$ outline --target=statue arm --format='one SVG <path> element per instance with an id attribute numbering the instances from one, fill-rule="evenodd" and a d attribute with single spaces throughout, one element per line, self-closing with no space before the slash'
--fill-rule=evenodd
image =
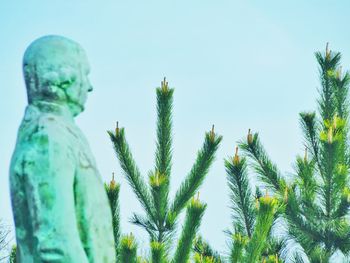
<path id="1" fill-rule="evenodd" d="M 77 262 L 82 263 L 89 262 L 80 239 L 76 221 L 74 190 L 75 160 L 72 152 L 69 148 L 69 143 L 63 139 L 65 138 L 58 130 L 49 135 L 41 130 L 38 134 L 33 134 L 25 155 L 23 167 L 26 180 L 25 185 L 25 190 L 32 224 L 34 241 L 33 247 L 34 253 L 34 262 Z"/>

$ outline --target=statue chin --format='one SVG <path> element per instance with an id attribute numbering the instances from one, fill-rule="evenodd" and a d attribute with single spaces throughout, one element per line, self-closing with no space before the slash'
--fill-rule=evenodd
<path id="1" fill-rule="evenodd" d="M 68 105 L 71 112 L 74 117 L 78 115 L 82 112 L 83 112 L 85 108 L 84 105 L 83 105 L 76 103 L 69 103 Z"/>

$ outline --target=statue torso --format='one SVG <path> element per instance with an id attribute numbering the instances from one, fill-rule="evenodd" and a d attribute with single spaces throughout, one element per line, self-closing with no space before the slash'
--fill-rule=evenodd
<path id="1" fill-rule="evenodd" d="M 58 161 L 67 159 L 72 165 L 73 169 L 68 168 L 64 170 L 65 163 L 55 164 L 59 166 L 62 165 L 62 169 L 67 173 L 67 180 L 71 180 L 71 188 L 68 183 L 68 189 L 62 189 L 62 191 L 73 191 L 74 197 L 74 205 L 76 221 L 76 227 L 85 252 L 90 262 L 113 262 L 114 256 L 114 252 L 109 249 L 114 247 L 114 242 L 112 233 L 111 212 L 108 205 L 108 201 L 101 178 L 96 166 L 95 160 L 85 137 L 79 128 L 75 124 L 73 119 L 68 116 L 49 112 L 43 112 L 33 106 L 29 106 L 26 111 L 24 118 L 19 131 L 16 147 L 12 160 L 10 175 L 13 182 L 27 181 L 22 179 L 27 174 L 23 166 L 25 159 L 26 149 L 30 150 L 33 147 L 39 147 L 38 142 L 31 139 L 40 133 L 40 136 L 47 136 L 53 143 L 58 157 Z M 18 229 L 18 231 L 30 231 L 27 226 L 25 229 Z M 12 193 L 12 199 L 16 201 L 16 193 Z M 26 192 L 20 194 L 25 198 Z M 56 162 L 54 157 L 50 162 Z M 27 237 L 32 235 L 27 232 Z M 31 209 L 30 205 L 26 209 Z M 30 248 L 24 249 L 30 251 Z"/>

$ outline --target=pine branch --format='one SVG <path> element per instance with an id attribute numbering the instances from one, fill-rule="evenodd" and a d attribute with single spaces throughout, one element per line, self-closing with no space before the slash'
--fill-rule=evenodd
<path id="1" fill-rule="evenodd" d="M 285 216 L 288 223 L 288 229 L 289 235 L 293 237 L 303 248 L 306 253 L 310 253 L 314 246 L 321 244 L 325 241 L 325 237 L 323 235 L 323 230 L 322 230 L 324 226 L 323 219 L 321 220 L 314 219 L 309 216 L 302 211 L 296 195 L 295 195 L 294 191 L 290 191 L 288 195 L 288 199 L 286 205 L 285 212 Z"/>
<path id="2" fill-rule="evenodd" d="M 246 236 L 245 236 L 238 232 L 237 231 L 234 235 L 233 233 L 232 239 L 230 255 L 230 262 L 235 263 L 239 263 L 244 261 L 242 261 L 244 254 L 243 254 L 245 247 L 246 247 L 249 240 L 250 239 Z"/>
<path id="3" fill-rule="evenodd" d="M 119 245 L 121 232 L 120 229 L 120 211 L 119 200 L 120 184 L 116 184 L 114 178 L 114 173 L 111 181 L 109 185 L 105 183 L 105 189 L 108 197 L 111 210 L 112 214 L 112 218 L 113 232 L 115 243 L 115 251 L 118 258 L 119 252 Z"/>
<path id="4" fill-rule="evenodd" d="M 332 88 L 332 82 L 331 78 L 332 78 L 335 71 L 339 64 L 341 58 L 341 54 L 337 52 L 333 54 L 328 48 L 328 43 L 326 49 L 325 55 L 320 52 L 315 52 L 315 56 L 320 66 L 320 78 L 322 87 L 320 100 L 318 102 L 321 116 L 323 120 L 330 120 L 335 113 L 336 109 L 336 105 L 334 102 L 334 94 Z"/>
<path id="5" fill-rule="evenodd" d="M 254 232 L 251 239 L 247 245 L 245 258 L 243 262 L 258 262 L 265 245 L 265 243 L 270 232 L 278 207 L 278 200 L 269 196 L 259 198 L 259 208 L 256 221 Z"/>
<path id="6" fill-rule="evenodd" d="M 331 217 L 335 209 L 334 204 L 338 204 L 340 200 L 340 195 L 337 189 L 341 189 L 345 187 L 348 180 L 348 169 L 345 163 L 344 145 L 346 136 L 344 132 L 345 121 L 335 116 L 331 121 L 325 121 L 324 128 L 320 135 L 321 139 L 321 151 L 322 173 L 321 173 L 324 185 L 322 191 L 322 195 L 325 206 L 325 213 L 327 218 Z"/>
<path id="7" fill-rule="evenodd" d="M 197 191 L 204 179 L 209 170 L 209 168 L 214 160 L 215 154 L 222 139 L 222 136 L 219 136 L 214 133 L 214 129 L 212 131 L 206 134 L 204 143 L 201 150 L 197 153 L 197 158 L 190 172 L 176 193 L 173 203 L 170 209 L 171 213 L 177 215 L 182 211 L 186 204 Z"/>
<path id="8" fill-rule="evenodd" d="M 134 213 L 131 219 L 130 218 L 130 222 L 143 228 L 147 231 L 150 236 L 151 240 L 156 240 L 158 230 L 156 225 L 147 218 L 144 217 L 135 213 Z"/>
<path id="9" fill-rule="evenodd" d="M 11 249 L 11 252 L 9 258 L 9 263 L 16 263 L 17 261 L 17 246 L 15 245 L 13 245 Z"/>
<path id="10" fill-rule="evenodd" d="M 172 148 L 171 149 L 172 141 L 171 131 L 172 125 L 172 105 L 174 89 L 169 88 L 165 78 L 161 85 L 161 87 L 156 89 L 157 97 L 157 114 L 158 118 L 157 123 L 157 141 L 156 152 L 155 171 L 150 180 L 152 190 L 153 204 L 155 208 L 158 228 L 160 232 L 158 238 L 159 243 L 163 241 L 163 234 L 166 217 L 166 213 L 168 208 L 168 202 L 169 186 L 171 170 Z"/>
<path id="11" fill-rule="evenodd" d="M 187 211 L 185 221 L 183 228 L 175 253 L 174 257 L 172 261 L 174 263 L 187 263 L 189 259 L 191 250 L 192 250 L 193 241 L 199 228 L 202 217 L 206 208 L 206 205 L 201 203 L 198 199 L 192 198 L 192 199 L 187 208 Z"/>
<path id="12" fill-rule="evenodd" d="M 350 204 L 350 191 L 349 187 L 344 187 L 341 193 L 341 199 L 339 204 L 337 208 L 334 213 L 332 218 L 334 219 L 338 218 L 342 218 L 346 216 L 349 212 Z"/>
<path id="13" fill-rule="evenodd" d="M 336 110 L 337 114 L 341 119 L 348 120 L 349 113 L 348 104 L 349 106 L 348 95 L 350 80 L 350 76 L 348 72 L 345 72 L 344 76 L 342 73 L 342 69 L 340 66 L 336 71 L 335 76 L 331 79 L 333 88 L 334 90 L 334 98 L 336 105 Z"/>
<path id="14" fill-rule="evenodd" d="M 159 242 L 154 241 L 152 242 L 151 243 L 151 249 L 152 263 L 164 263 L 168 262 L 167 258 L 166 257 L 166 251 L 165 247 L 163 243 L 159 243 Z"/>
<path id="15" fill-rule="evenodd" d="M 296 252 L 296 253 L 293 254 L 292 263 L 306 263 L 302 256 L 300 254 Z"/>
<path id="16" fill-rule="evenodd" d="M 255 212 L 253 196 L 250 188 L 249 183 L 247 172 L 247 166 L 245 158 L 240 159 L 237 152 L 238 148 L 236 148 L 236 153 L 234 157 L 225 160 L 225 164 L 227 177 L 230 190 L 230 195 L 231 209 L 233 213 L 232 216 L 235 228 L 250 238 L 252 234 L 255 218 Z"/>
<path id="17" fill-rule="evenodd" d="M 250 130 L 247 137 L 247 141 L 242 141 L 239 143 L 239 147 L 254 161 L 253 165 L 254 171 L 258 174 L 260 178 L 273 192 L 283 194 L 284 189 L 286 185 L 285 181 L 280 174 L 275 164 L 272 163 L 264 149 L 258 137 L 258 133 L 252 134 L 251 135 Z"/>
<path id="18" fill-rule="evenodd" d="M 298 197 L 298 202 L 303 213 L 308 221 L 312 221 L 316 224 L 321 220 L 324 215 L 323 211 L 317 206 L 319 205 L 316 199 L 317 195 L 321 190 L 316 180 L 315 175 L 315 160 L 307 160 L 307 151 L 306 149 L 304 158 L 297 157 L 296 170 L 296 184 L 298 185 L 298 189 L 300 193 Z"/>
<path id="19" fill-rule="evenodd" d="M 119 129 L 117 126 L 115 134 L 111 131 L 107 131 L 113 144 L 118 158 L 122 169 L 130 185 L 133 189 L 142 206 L 145 210 L 149 218 L 153 219 L 155 221 L 154 209 L 152 206 L 152 200 L 150 195 L 149 190 L 141 175 L 139 170 L 136 165 L 129 148 L 129 146 L 126 141 L 125 136 L 124 128 Z"/>
<path id="20" fill-rule="evenodd" d="M 276 260 L 272 262 L 282 262 L 280 258 L 280 257 L 283 253 L 283 250 L 286 245 L 284 240 L 279 240 L 275 238 L 270 234 L 268 240 L 267 238 L 266 246 L 263 251 L 261 256 L 267 260 L 267 263 L 273 259 Z"/>
<path id="21" fill-rule="evenodd" d="M 130 235 L 123 236 L 121 239 L 120 256 L 120 262 L 136 263 L 138 262 L 137 253 L 137 245 L 134 237 L 131 233 Z"/>
<path id="22" fill-rule="evenodd" d="M 168 177 L 158 172 L 154 174 L 152 172 L 149 176 L 152 197 L 153 199 L 153 206 L 155 207 L 156 215 L 156 220 L 155 224 L 158 232 L 156 240 L 159 242 L 164 242 L 164 233 L 170 229 L 166 228 L 165 220 L 166 222 L 167 204 L 167 199 L 168 193 L 166 192 L 168 188 L 166 185 L 168 184 Z"/>
<path id="23" fill-rule="evenodd" d="M 172 125 L 172 111 L 173 95 L 174 89 L 168 88 L 168 84 L 164 78 L 161 88 L 157 88 L 156 92 L 157 94 L 157 114 L 158 118 L 157 123 L 157 138 L 156 159 L 156 163 L 155 170 L 169 178 L 171 171 L 172 147 L 172 137 L 171 133 Z"/>
<path id="24" fill-rule="evenodd" d="M 310 150 L 312 154 L 312 158 L 314 159 L 318 166 L 319 170 L 321 170 L 321 166 L 319 152 L 319 144 L 320 144 L 318 135 L 319 131 L 319 125 L 317 124 L 316 115 L 313 111 L 312 113 L 302 112 L 304 113 L 300 113 L 300 122 L 303 132 L 306 143 L 306 148 Z"/>
<path id="25" fill-rule="evenodd" d="M 200 259 L 203 261 L 207 261 L 212 260 L 209 262 L 216 263 L 222 263 L 222 260 L 220 254 L 212 248 L 211 247 L 208 243 L 203 240 L 201 236 L 198 236 L 195 240 L 194 242 L 193 251 L 199 255 L 199 259 Z"/>

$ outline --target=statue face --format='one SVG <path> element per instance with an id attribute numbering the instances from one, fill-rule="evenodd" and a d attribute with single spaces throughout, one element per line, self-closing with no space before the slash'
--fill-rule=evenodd
<path id="1" fill-rule="evenodd" d="M 84 51 L 80 50 L 79 55 L 76 61 L 77 63 L 71 68 L 72 74 L 68 83 L 67 87 L 62 87 L 65 91 L 67 98 L 68 106 L 75 117 L 77 115 L 84 110 L 84 106 L 87 99 L 87 94 L 93 90 L 92 86 L 89 80 L 88 76 L 90 72 L 90 68 Z"/>
<path id="2" fill-rule="evenodd" d="M 28 99 L 29 103 L 35 103 L 39 101 L 49 102 L 63 105 L 68 107 L 74 117 L 84 110 L 84 105 L 87 99 L 87 93 L 93 90 L 89 81 L 88 76 L 90 69 L 86 54 L 79 44 L 66 38 L 59 36 L 46 36 L 34 41 L 28 48 L 25 53 L 23 61 L 23 68 L 28 94 Z"/>

